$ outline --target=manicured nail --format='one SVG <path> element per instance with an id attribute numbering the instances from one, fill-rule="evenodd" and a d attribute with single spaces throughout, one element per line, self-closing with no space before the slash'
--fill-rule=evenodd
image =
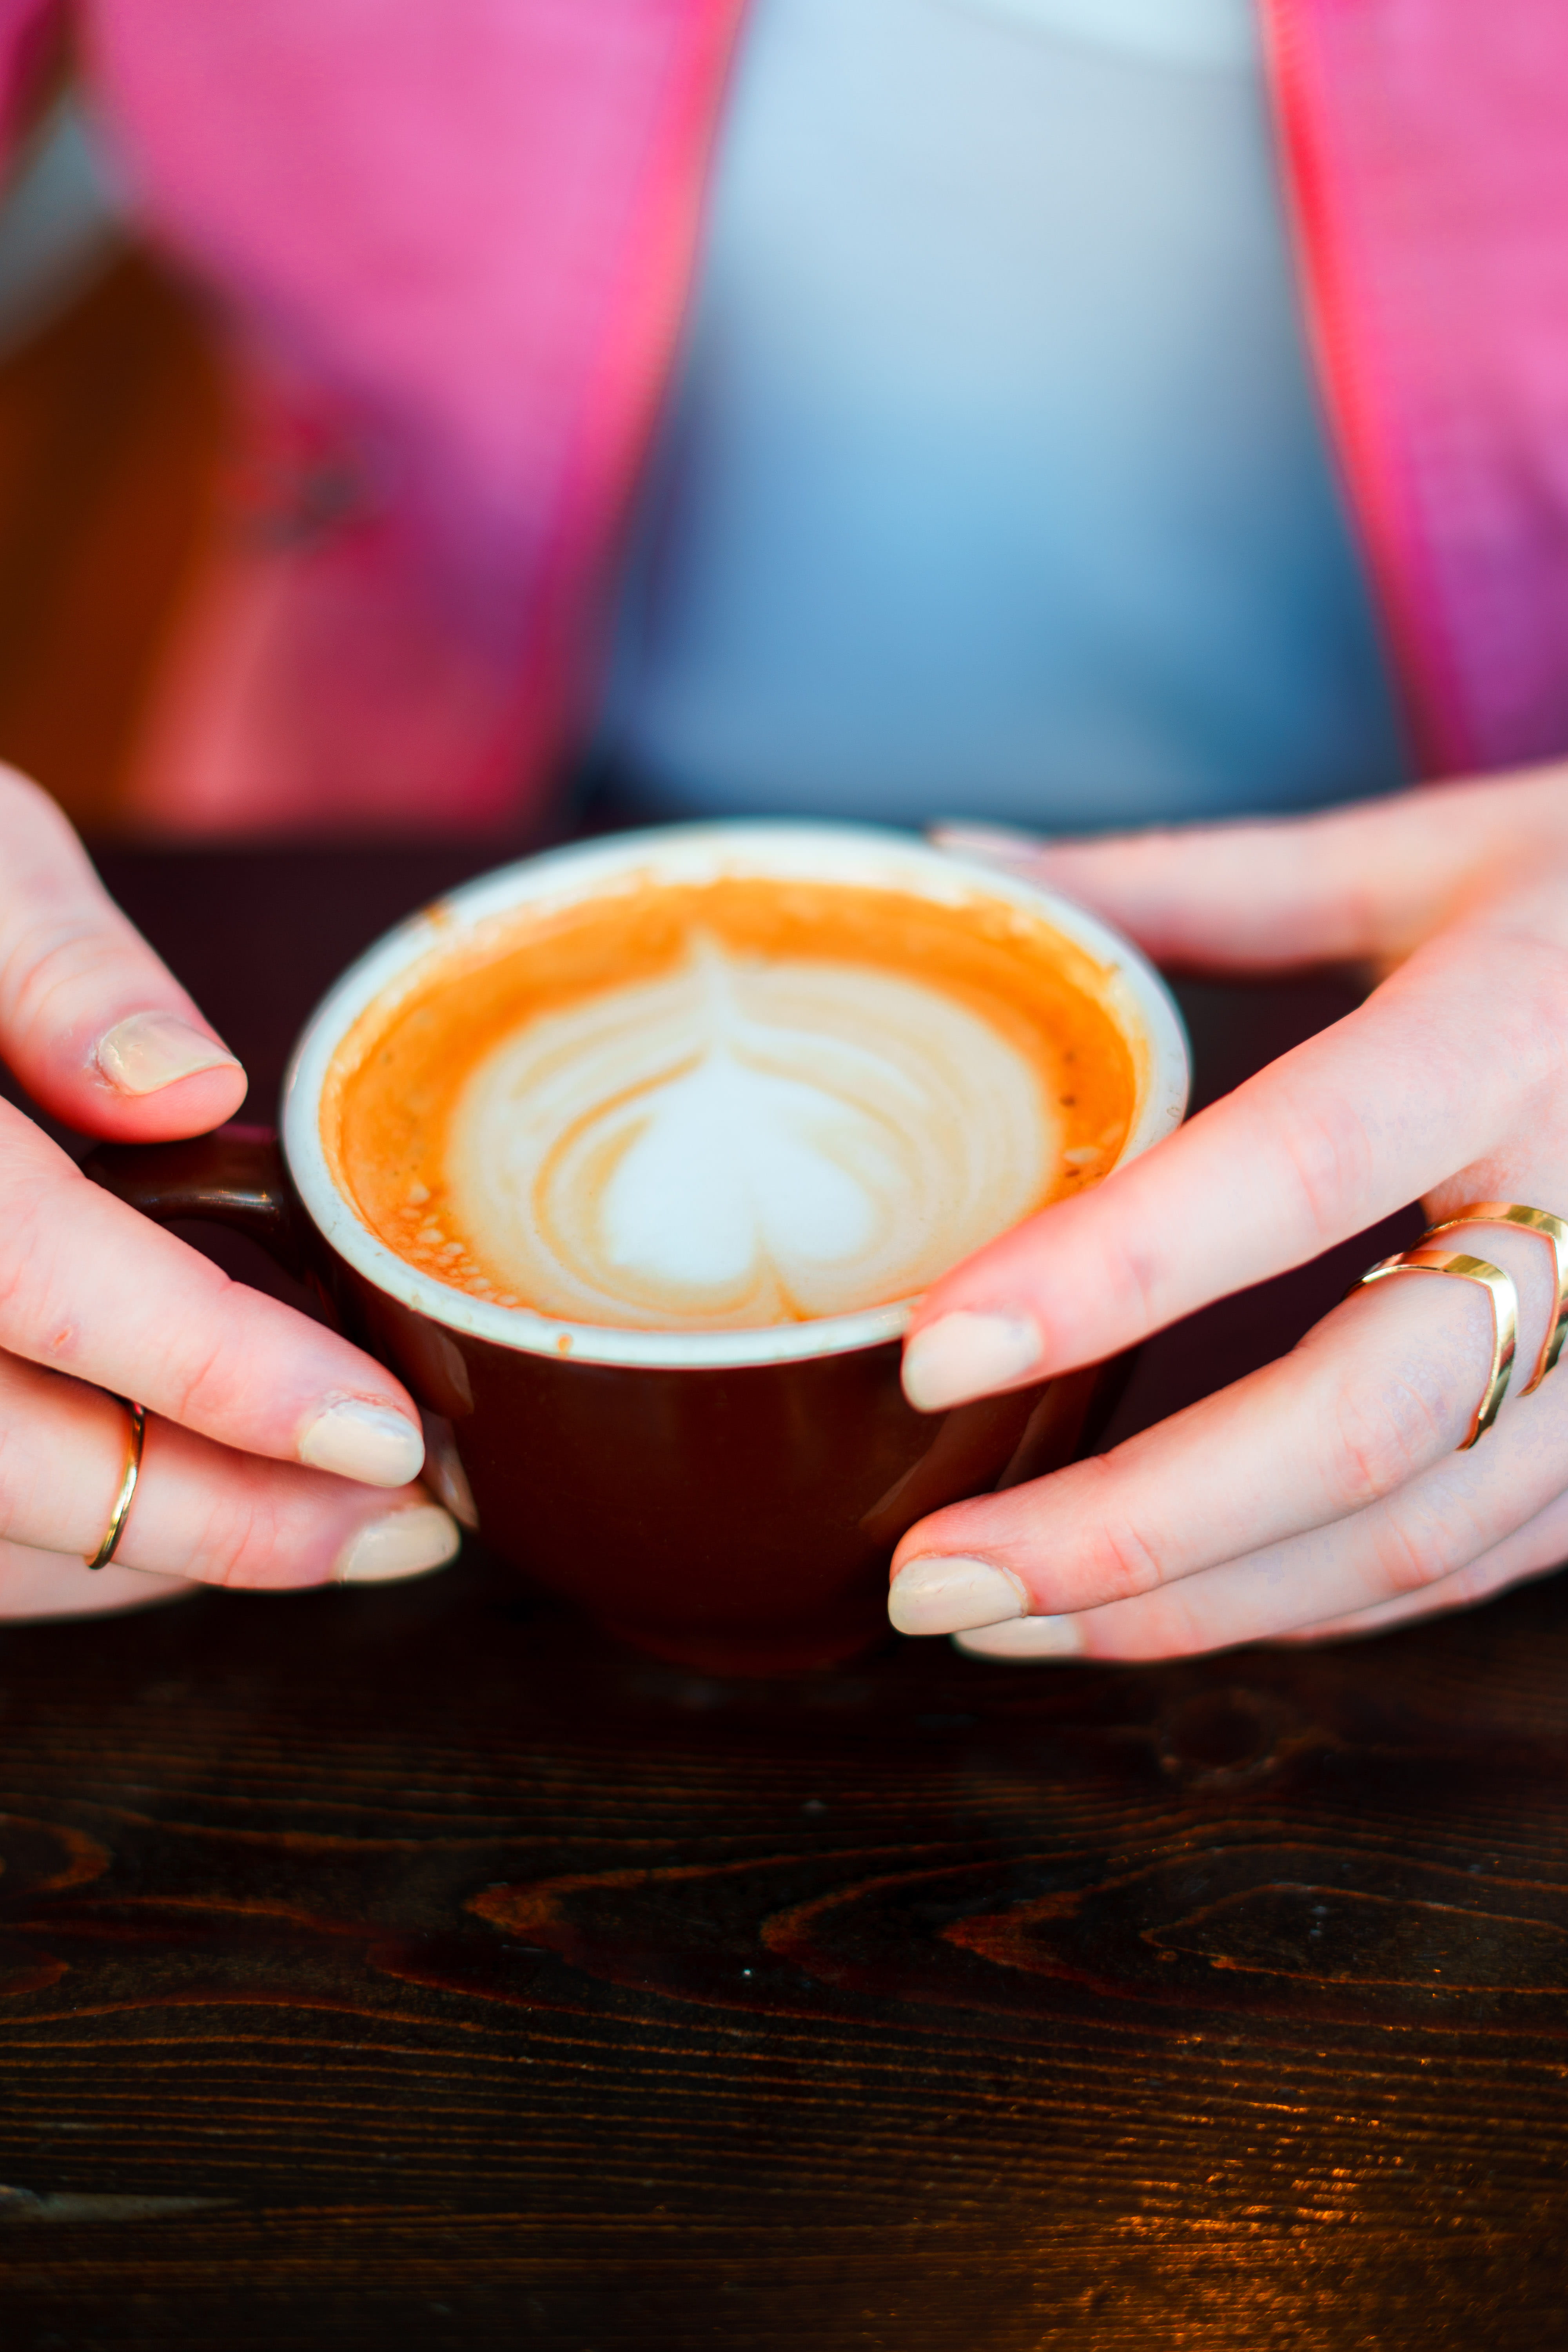
<path id="1" fill-rule="evenodd" d="M 1040 1336 L 1034 1323 L 1021 1317 L 959 1310 L 942 1317 L 915 1333 L 905 1348 L 902 1368 L 903 1391 L 918 1411 L 932 1412 L 956 1405 L 1017 1381 L 1037 1369 L 1041 1354 Z"/>
<path id="2" fill-rule="evenodd" d="M 929 828 L 928 836 L 934 846 L 949 854 L 1010 871 L 1033 868 L 1047 845 L 1039 837 L 1008 828 L 957 823 L 937 823 Z"/>
<path id="3" fill-rule="evenodd" d="M 894 1629 L 912 1636 L 948 1633 L 1023 1617 L 1029 1607 L 1030 1594 L 1018 1578 L 991 1563 L 972 1558 L 929 1556 L 912 1560 L 897 1574 L 889 1590 L 888 1613 Z"/>
<path id="4" fill-rule="evenodd" d="M 367 1584 L 400 1580 L 423 1575 L 448 1562 L 458 1550 L 462 1538 L 458 1527 L 447 1512 L 432 1504 L 397 1510 L 360 1528 L 346 1545 L 335 1566 L 335 1580 L 342 1583 Z"/>
<path id="5" fill-rule="evenodd" d="M 968 1654 L 1001 1660 L 1035 1658 L 1061 1660 L 1083 1655 L 1084 1645 L 1078 1621 L 1070 1616 L 1040 1615 L 961 1632 L 954 1635 L 954 1645 Z"/>
<path id="6" fill-rule="evenodd" d="M 95 1056 L 101 1076 L 120 1092 L 139 1097 L 157 1091 L 183 1078 L 208 1069 L 241 1067 L 226 1047 L 175 1013 L 150 1012 L 130 1015 L 113 1026 L 99 1042 Z"/>
<path id="7" fill-rule="evenodd" d="M 329 1405 L 306 1425 L 298 1442 L 299 1458 L 306 1464 L 364 1484 L 392 1487 L 406 1485 L 417 1475 L 424 1462 L 424 1439 L 419 1427 L 399 1412 L 359 1399 L 342 1399 Z"/>

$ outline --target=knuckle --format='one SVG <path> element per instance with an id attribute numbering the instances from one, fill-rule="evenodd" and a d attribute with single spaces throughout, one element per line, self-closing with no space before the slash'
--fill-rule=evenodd
<path id="1" fill-rule="evenodd" d="M 1194 1654 L 1215 1645 L 1213 1633 L 1195 1619 L 1179 1585 L 1167 1588 L 1151 1606 L 1124 1610 L 1110 1608 L 1089 1610 L 1079 1621 L 1084 1656 L 1110 1663 L 1131 1664 Z"/>
<path id="2" fill-rule="evenodd" d="M 1275 1139 L 1298 1192 L 1310 1229 L 1325 1246 L 1341 1236 L 1344 1205 L 1365 1197 L 1375 1173 L 1375 1149 L 1362 1112 L 1347 1096 L 1319 1094 L 1292 1107 L 1291 1115 L 1274 1129 Z"/>
<path id="3" fill-rule="evenodd" d="M 194 1344 L 187 1340 L 171 1365 L 163 1387 L 171 1416 L 191 1426 L 205 1426 L 228 1419 L 240 1398 L 242 1386 L 227 1336 L 221 1330 L 203 1334 Z M 224 1303 L 221 1296 L 213 1302 L 221 1315 Z M 218 1276 L 226 1288 L 234 1286 L 226 1276 Z"/>
<path id="4" fill-rule="evenodd" d="M 1399 1514 L 1391 1514 L 1372 1531 L 1371 1557 L 1373 1571 L 1387 1597 L 1400 1597 L 1420 1592 L 1447 1575 L 1450 1566 L 1435 1528 L 1420 1520 L 1411 1520 Z"/>
<path id="5" fill-rule="evenodd" d="M 1327 1486 L 1331 1501 L 1342 1511 L 1360 1508 L 1397 1490 L 1453 1445 L 1445 1401 L 1427 1394 L 1418 1381 L 1398 1376 L 1371 1389 L 1352 1384 L 1339 1393 L 1330 1414 L 1327 1452 Z"/>
<path id="6" fill-rule="evenodd" d="M 224 1477 L 196 1528 L 190 1555 L 195 1570 L 205 1581 L 223 1587 L 247 1587 L 271 1581 L 268 1572 L 281 1554 L 292 1549 L 290 1515 L 269 1482 L 250 1478 L 242 1466 Z"/>
<path id="7" fill-rule="evenodd" d="M 101 928 L 79 914 L 47 922 L 38 919 L 17 929 L 0 970 L 0 992 L 11 1026 L 23 1032 L 59 1022 L 62 996 L 84 989 L 90 994 L 120 959 L 119 945 L 104 936 Z"/>
<path id="8" fill-rule="evenodd" d="M 1165 1577 L 1157 1544 L 1141 1530 L 1125 1510 L 1102 1492 L 1114 1475 L 1108 1461 L 1098 1464 L 1101 1496 L 1090 1498 L 1083 1543 L 1082 1571 L 1094 1607 L 1139 1597 L 1161 1588 Z"/>
<path id="9" fill-rule="evenodd" d="M 250 1426 L 258 1420 L 258 1391 L 266 1393 L 267 1382 L 259 1368 L 268 1360 L 257 1313 L 265 1302 L 193 1249 L 182 1267 L 185 1286 L 178 1326 L 149 1337 L 150 1355 L 142 1377 L 157 1394 L 160 1410 L 186 1426 L 216 1434 Z"/>
<path id="10" fill-rule="evenodd" d="M 1169 1259 L 1162 1253 L 1140 1243 L 1137 1228 L 1130 1223 L 1126 1231 L 1112 1230 L 1104 1257 L 1100 1278 L 1100 1303 L 1108 1319 L 1119 1328 L 1147 1330 L 1155 1328 L 1163 1318 L 1159 1298 L 1166 1279 Z"/>
<path id="11" fill-rule="evenodd" d="M 64 1369 L 70 1369 L 80 1350 L 79 1319 L 69 1301 L 70 1282 L 56 1226 L 60 1195 L 59 1180 L 41 1173 L 29 1177 L 13 1177 L 5 1191 L 5 1244 L 0 1253 L 0 1332 L 22 1355 Z"/>

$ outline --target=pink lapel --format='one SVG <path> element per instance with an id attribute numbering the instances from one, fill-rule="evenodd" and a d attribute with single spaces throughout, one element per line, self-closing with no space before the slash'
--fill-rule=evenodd
<path id="1" fill-rule="evenodd" d="M 149 223 L 230 299 L 252 391 L 251 479 L 261 458 L 263 513 L 235 531 L 208 583 L 148 743 L 139 793 L 144 815 L 174 825 L 494 824 L 542 788 L 579 709 L 593 651 L 594 593 L 627 508 L 678 333 L 700 213 L 706 156 L 743 0 L 281 0 L 240 6 L 186 0 L 88 0 L 86 54 L 132 188 Z"/>
<path id="2" fill-rule="evenodd" d="M 1267 0 L 1279 106 L 1324 383 L 1425 769 L 1438 774 L 1526 761 L 1568 751 L 1568 9 L 1558 0 Z"/>

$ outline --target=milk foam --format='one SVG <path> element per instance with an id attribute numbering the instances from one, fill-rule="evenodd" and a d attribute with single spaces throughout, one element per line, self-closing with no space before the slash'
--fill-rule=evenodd
<path id="1" fill-rule="evenodd" d="M 568 1319 L 664 1327 L 754 1326 L 837 1314 L 907 1297 L 1031 1210 L 1048 1188 L 1062 1139 L 1041 1071 L 977 1012 L 913 978 L 844 962 L 750 961 L 703 939 L 676 975 L 609 992 L 530 1022 L 490 1052 L 467 1080 L 451 1124 L 447 1169 L 448 1225 L 506 1286 L 540 1310 Z"/>

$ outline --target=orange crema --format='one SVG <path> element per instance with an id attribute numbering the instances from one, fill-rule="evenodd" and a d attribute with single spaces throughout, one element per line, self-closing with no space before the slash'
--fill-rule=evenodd
<path id="1" fill-rule="evenodd" d="M 563 907 L 521 909 L 489 919 L 433 954 L 361 1016 L 338 1046 L 320 1101 L 322 1142 L 332 1176 L 371 1230 L 405 1261 L 438 1281 L 503 1307 L 527 1307 L 573 1321 L 689 1328 L 805 1319 L 829 1309 L 777 1273 L 726 1290 L 628 1272 L 624 1297 L 563 1265 L 600 1210 L 598 1191 L 622 1181 L 642 1125 L 636 1085 L 580 1109 L 533 1161 L 517 1214 L 546 1252 L 547 1270 L 535 1273 L 530 1253 L 497 1251 L 494 1226 L 465 1211 L 475 1091 L 513 1041 L 577 1034 L 557 1019 L 605 999 L 610 1044 L 617 1035 L 611 994 L 675 979 L 709 959 L 741 976 L 797 965 L 813 968 L 816 1005 L 836 1003 L 828 966 L 847 967 L 843 1017 L 823 1028 L 825 1060 L 858 1051 L 858 1003 L 879 1001 L 852 977 L 856 971 L 918 984 L 978 1022 L 1035 1075 L 1048 1150 L 1013 1184 L 1004 1225 L 1097 1181 L 1117 1160 L 1134 1118 L 1140 1081 L 1133 1049 L 1109 1004 L 1110 972 L 1042 918 L 980 892 L 955 907 L 857 885 L 732 877 L 689 885 L 637 876 Z M 853 1306 L 888 1304 L 927 1284 L 940 1265 L 870 1297 L 845 1293 Z M 583 1139 L 589 1118 L 610 1119 L 603 1147 Z M 994 1234 L 965 1231 L 956 1257 Z M 867 1261 L 873 1269 L 905 1265 L 896 1254 Z M 803 1053 L 797 1027 L 790 1042 L 797 1074 Z M 563 1213 L 574 1233 L 556 1244 Z M 940 1230 L 940 1202 L 925 1226 Z"/>

